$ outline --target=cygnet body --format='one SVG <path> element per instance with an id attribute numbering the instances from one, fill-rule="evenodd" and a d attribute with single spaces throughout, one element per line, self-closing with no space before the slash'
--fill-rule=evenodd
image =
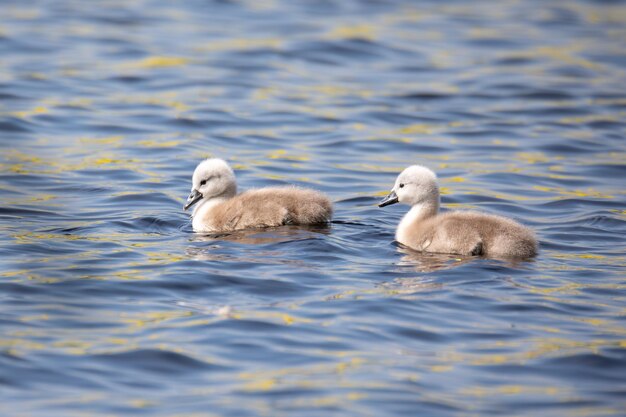
<path id="1" fill-rule="evenodd" d="M 380 202 L 379 208 L 399 202 L 408 204 L 412 206 L 408 213 L 403 217 L 396 231 L 396 240 L 404 245 L 416 250 L 437 253 L 447 253 L 463 255 L 474 255 L 498 258 L 528 258 L 536 255 L 538 244 L 533 232 L 524 226 L 508 218 L 471 211 L 453 211 L 439 214 L 440 196 L 436 175 L 428 168 L 416 164 L 404 170 L 398 177 L 390 194 Z"/>
<path id="2" fill-rule="evenodd" d="M 208 233 L 227 232 L 236 230 L 287 225 L 300 225 L 321 224 L 329 222 L 332 216 L 332 203 L 325 195 L 313 190 L 294 187 L 271 187 L 249 190 L 237 195 L 237 187 L 234 173 L 230 166 L 222 159 L 213 158 L 202 161 L 195 169 L 192 179 L 192 190 L 184 207 L 184 211 L 194 205 L 192 226 L 194 231 Z"/>

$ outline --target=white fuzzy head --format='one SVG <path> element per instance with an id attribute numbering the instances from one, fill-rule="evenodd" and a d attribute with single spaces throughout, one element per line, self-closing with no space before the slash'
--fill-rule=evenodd
<path id="1" fill-rule="evenodd" d="M 184 208 L 186 210 L 194 204 L 202 200 L 206 201 L 213 198 L 219 197 L 228 198 L 235 195 L 237 189 L 235 176 L 233 170 L 224 160 L 216 158 L 211 158 L 201 162 L 196 168 L 192 177 L 192 182 L 191 193 Z"/>
<path id="2" fill-rule="evenodd" d="M 397 178 L 391 193 L 378 205 L 382 207 L 399 202 L 413 206 L 417 204 L 429 203 L 439 205 L 439 189 L 435 173 L 424 166 L 414 165 L 405 169 Z"/>

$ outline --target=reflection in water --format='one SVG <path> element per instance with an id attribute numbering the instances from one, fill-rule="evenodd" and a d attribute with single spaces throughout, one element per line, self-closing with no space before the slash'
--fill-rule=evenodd
<path id="1" fill-rule="evenodd" d="M 210 306 L 197 302 L 181 301 L 177 301 L 176 305 L 184 309 L 195 311 L 203 314 L 210 315 L 214 315 L 226 318 L 236 318 L 236 317 L 231 306 L 226 305 L 218 306 Z"/>
<path id="2" fill-rule="evenodd" d="M 444 288 L 444 284 L 437 282 L 431 278 L 420 276 L 414 277 L 397 278 L 389 282 L 385 282 L 379 285 L 380 288 L 392 294 L 405 294 L 410 295 L 418 292 Z M 425 271 L 429 273 L 433 271 Z M 424 272 L 423 270 L 418 272 Z"/>
<path id="3" fill-rule="evenodd" d="M 277 243 L 281 243 L 298 240 L 311 239 L 320 238 L 316 234 L 327 235 L 330 233 L 330 225 L 304 225 L 302 226 L 285 226 L 263 229 L 242 230 L 229 233 L 209 234 L 194 234 L 190 241 L 193 242 L 213 242 L 226 241 L 239 243 L 249 245 L 259 245 Z"/>
<path id="4" fill-rule="evenodd" d="M 292 251 L 285 244 L 298 242 L 315 244 L 315 241 L 329 234 L 331 229 L 329 225 L 310 225 L 306 226 L 284 226 L 273 228 L 244 230 L 221 234 L 194 234 L 189 240 L 193 245 L 186 248 L 185 252 L 192 260 L 238 263 L 291 265 L 295 267 L 309 269 L 318 269 L 313 263 L 308 262 L 306 253 L 295 254 L 294 259 L 286 258 Z M 261 246 L 257 248 L 251 248 L 242 251 L 243 255 L 237 256 L 229 248 L 233 245 L 244 245 Z"/>
<path id="5" fill-rule="evenodd" d="M 398 244 L 397 250 L 402 256 L 398 265 L 401 266 L 412 266 L 418 272 L 433 272 L 438 270 L 454 268 L 477 260 L 477 257 L 455 255 L 451 254 L 442 254 L 416 251 L 401 244 Z"/>

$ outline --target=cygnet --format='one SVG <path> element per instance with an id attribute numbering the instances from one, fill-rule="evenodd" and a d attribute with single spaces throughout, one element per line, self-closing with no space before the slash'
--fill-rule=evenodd
<path id="1" fill-rule="evenodd" d="M 436 174 L 427 168 L 416 164 L 405 169 L 397 178 L 391 193 L 379 203 L 379 208 L 400 202 L 413 206 L 403 218 L 396 231 L 396 240 L 402 244 L 418 251 L 492 257 L 497 258 L 528 258 L 537 255 L 538 244 L 533 232 L 524 226 L 508 218 L 471 211 L 453 211 L 439 214 L 440 196 Z"/>
<path id="2" fill-rule="evenodd" d="M 192 224 L 194 231 L 208 233 L 226 232 L 243 229 L 269 227 L 287 225 L 302 225 L 321 224 L 329 222 L 332 216 L 332 203 L 325 195 L 314 190 L 298 188 L 294 186 L 253 189 L 237 194 L 237 187 L 234 173 L 230 166 L 222 159 L 213 158 L 202 161 L 196 168 L 192 177 L 192 189 L 183 210 L 187 210 L 194 205 Z"/>

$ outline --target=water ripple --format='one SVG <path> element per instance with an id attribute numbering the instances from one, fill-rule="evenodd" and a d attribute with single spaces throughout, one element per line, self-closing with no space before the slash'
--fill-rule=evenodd
<path id="1" fill-rule="evenodd" d="M 437 415 L 619 415 L 623 411 L 625 354 L 624 325 L 625 142 L 624 5 L 608 1 L 435 3 L 348 1 L 303 2 L 197 1 L 170 3 L 140 0 L 122 3 L 106 0 L 94 7 L 75 2 L 6 3 L 0 16 L 0 238 L 0 415 L 193 415 L 210 411 L 216 415 Z M 406 206 L 376 207 L 402 169 L 416 162 L 432 167 L 440 178 L 443 209 L 469 209 L 510 216 L 534 229 L 540 241 L 540 255 L 532 261 L 518 262 L 415 252 L 392 241 Z M 229 159 L 236 172 L 240 189 L 293 183 L 328 193 L 335 204 L 335 219 L 326 227 L 288 227 L 209 235 L 195 234 L 183 206 L 194 164 L 209 155 Z"/>

